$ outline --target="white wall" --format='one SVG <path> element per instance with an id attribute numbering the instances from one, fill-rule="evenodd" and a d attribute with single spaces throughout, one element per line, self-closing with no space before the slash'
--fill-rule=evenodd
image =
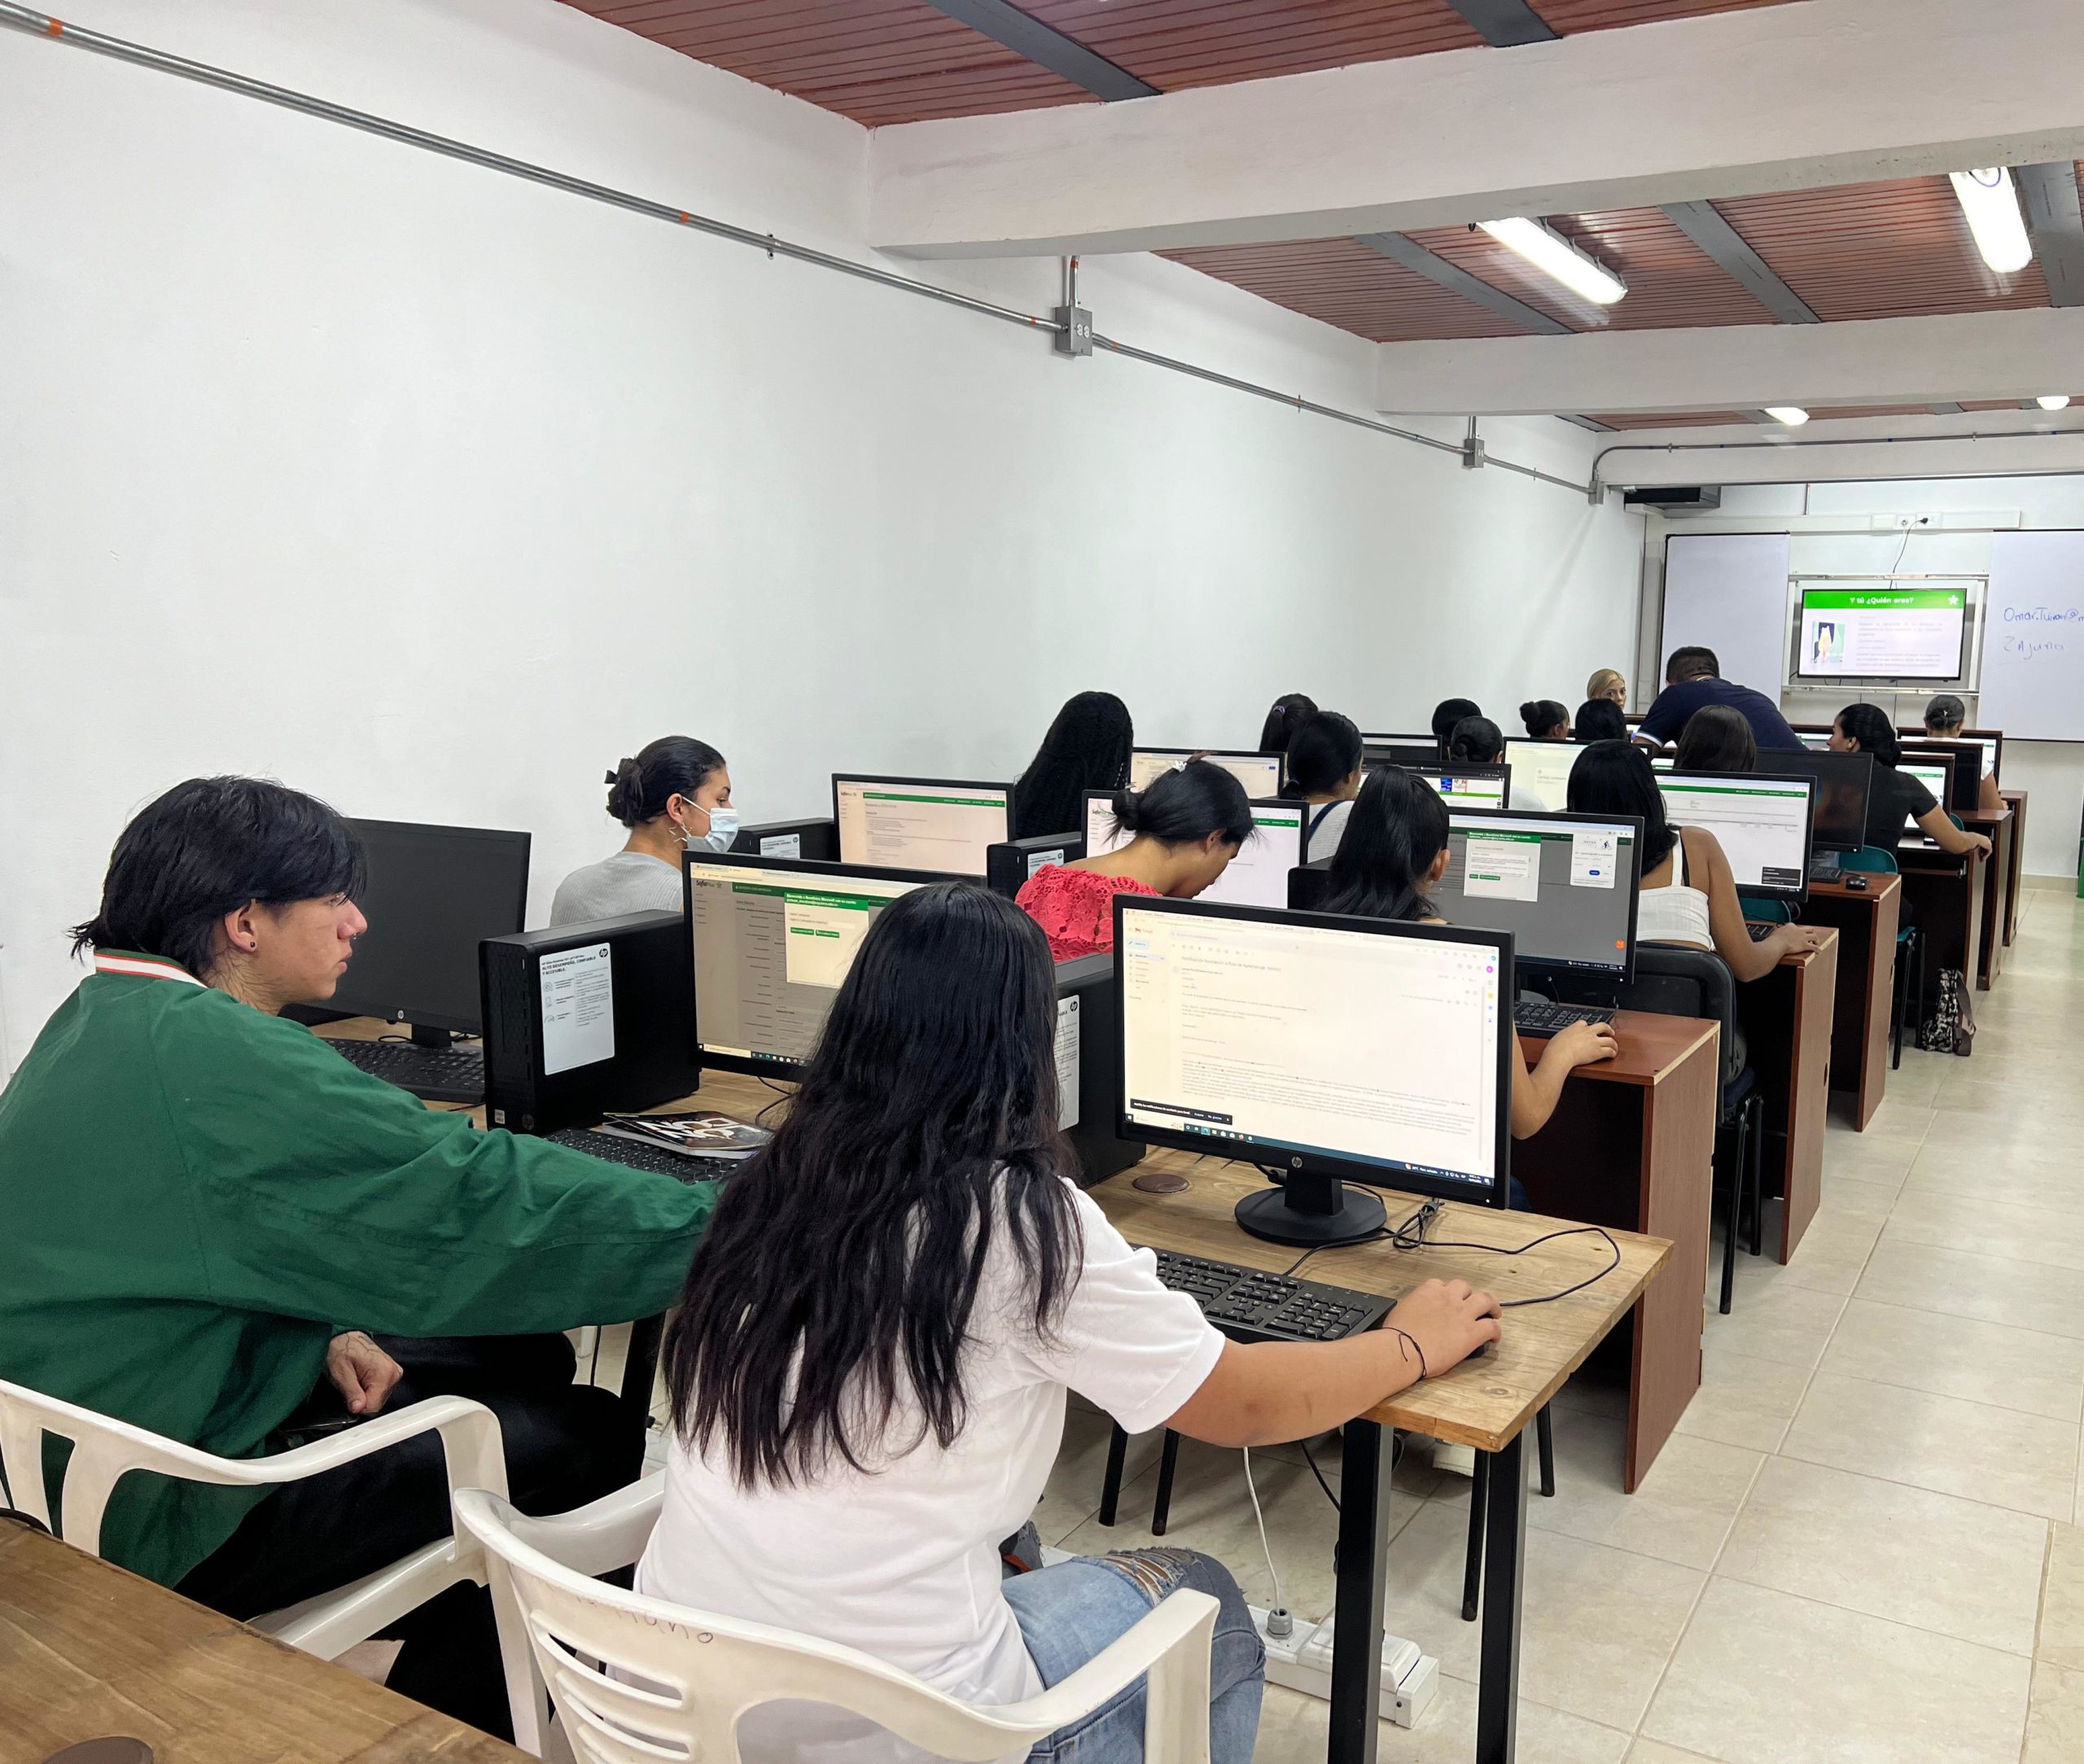
<path id="1" fill-rule="evenodd" d="M 1114 689 L 1156 742 L 1247 740 L 1276 693 L 1302 689 L 1369 723 L 1406 723 L 1451 691 L 1503 707 L 1535 692 L 1561 698 L 1634 641 L 1638 523 L 1561 491 L 1119 358 L 1059 361 L 1040 336 L 39 39 L 0 32 L 0 329 L 11 342 L 0 459 L 0 973 L 14 1059 L 72 983 L 60 931 L 93 908 L 110 843 L 133 809 L 180 777 L 219 769 L 273 773 L 360 814 L 532 829 L 537 918 L 559 876 L 620 842 L 601 810 L 602 771 L 657 733 L 694 733 L 723 747 L 751 818 L 817 812 L 834 765 L 1009 776 L 1070 691 Z M 860 257 L 867 136 L 853 125 L 668 52 L 549 0 L 79 0 L 71 20 Z M 1359 411 L 1369 408 L 1369 346 L 1155 258 L 1091 263 L 1081 292 L 1110 334 Z M 1486 426 L 1492 450 L 1582 478 L 1594 438 L 1536 420 Z M 932 272 L 1032 311 L 1054 303 L 1058 265 L 1028 260 Z"/>
<path id="2" fill-rule="evenodd" d="M 1662 674 L 1658 624 L 1666 535 L 1715 531 L 1786 532 L 1791 534 L 1790 567 L 1796 573 L 1987 572 L 1993 527 L 2033 529 L 2084 528 L 2084 476 L 2068 475 L 1727 486 L 1716 516 L 1651 519 L 1645 530 L 1644 634 L 1638 660 L 1637 697 L 1654 690 Z M 2084 806 L 2084 744 L 2007 738 L 2003 783 L 2029 791 L 2025 862 L 2031 874 L 2073 878 L 2077 871 L 2080 808 Z M 1780 701 L 1792 720 L 1828 722 L 1849 699 L 1837 690 L 1783 690 Z M 1949 519 L 1949 527 L 1902 533 L 1872 531 L 1873 515 L 1923 513 Z M 1868 694 L 1906 726 L 1919 724 L 1929 694 Z M 1977 694 L 1967 692 L 1971 724 L 1977 720 Z M 1770 692 L 1776 682 L 1751 681 Z M 1976 517 L 1999 517 L 1978 527 Z"/>

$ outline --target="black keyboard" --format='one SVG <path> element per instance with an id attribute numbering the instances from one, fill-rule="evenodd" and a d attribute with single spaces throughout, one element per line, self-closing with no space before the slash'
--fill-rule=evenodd
<path id="1" fill-rule="evenodd" d="M 366 1041 L 321 1038 L 351 1064 L 423 1100 L 474 1105 L 484 1101 L 486 1088 L 482 1048 L 427 1048 L 406 1041 Z"/>
<path id="2" fill-rule="evenodd" d="M 1521 1035 L 1540 1036 L 1552 1035 L 1576 1022 L 1612 1023 L 1617 1013 L 1613 1009 L 1561 1004 L 1540 1000 L 1521 1000 L 1514 1005 L 1515 1027 Z"/>
<path id="3" fill-rule="evenodd" d="M 1393 1307 L 1390 1299 L 1166 1250 L 1155 1250 L 1159 1280 L 1171 1290 L 1185 1293 L 1197 1301 L 1208 1320 L 1229 1337 L 1243 1342 L 1333 1341 L 1375 1327 Z"/>
<path id="4" fill-rule="evenodd" d="M 639 1170 L 668 1175 L 685 1184 L 728 1179 L 742 1167 L 742 1160 L 689 1155 L 615 1135 L 586 1129 L 567 1128 L 546 1136 L 550 1141 L 605 1161 Z"/>
<path id="5" fill-rule="evenodd" d="M 1757 921 L 1746 921 L 1747 932 L 1750 940 L 1755 943 L 1763 942 L 1779 928 L 1776 925 Z"/>

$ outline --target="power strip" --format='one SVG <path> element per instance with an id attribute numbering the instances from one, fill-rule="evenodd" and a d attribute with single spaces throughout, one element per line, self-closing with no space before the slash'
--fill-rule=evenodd
<path id="1" fill-rule="evenodd" d="M 1281 1639 L 1267 1634 L 1267 1613 L 1254 1606 L 1250 1613 L 1267 1649 L 1266 1675 L 1268 1682 L 1323 1700 L 1329 1700 L 1334 1623 L 1329 1617 L 1318 1624 L 1297 1619 L 1291 1634 Z M 1412 1642 L 1386 1632 L 1382 1638 L 1381 1717 L 1408 1729 L 1421 1718 L 1438 1691 L 1438 1663 Z"/>

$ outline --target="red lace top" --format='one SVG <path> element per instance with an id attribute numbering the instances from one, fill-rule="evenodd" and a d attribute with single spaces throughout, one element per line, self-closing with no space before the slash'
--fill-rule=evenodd
<path id="1" fill-rule="evenodd" d="M 1113 950 L 1114 944 L 1112 900 L 1119 891 L 1154 896 L 1158 891 L 1133 880 L 1052 864 L 1030 878 L 1019 891 L 1016 902 L 1045 930 L 1053 958 L 1059 962 Z"/>

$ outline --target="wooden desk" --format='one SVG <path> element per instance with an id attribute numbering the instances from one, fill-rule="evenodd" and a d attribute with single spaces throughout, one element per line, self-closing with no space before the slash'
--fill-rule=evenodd
<path id="1" fill-rule="evenodd" d="M 1810 882 L 1804 922 L 1831 926 L 1839 933 L 1838 970 L 1832 1020 L 1830 1065 L 1832 1088 L 1846 1101 L 1854 1128 L 1863 1131 L 1883 1101 L 1889 1074 L 1897 942 L 1902 900 L 1902 882 L 1900 875 L 1869 873 L 1865 891 L 1852 890 L 1841 882 Z"/>
<path id="2" fill-rule="evenodd" d="M 1776 1260 L 1788 1262 L 1819 1205 L 1841 936 L 1832 930 L 1823 947 L 1784 958 L 1770 974 L 1737 988 L 1738 1015 L 1762 1102 L 1764 1135 L 1762 1194 L 1783 1202 Z"/>
<path id="3" fill-rule="evenodd" d="M 1616 1059 L 1578 1068 L 1566 1083 L 1551 1120 L 1537 1136 L 1514 1144 L 1513 1167 L 1538 1212 L 1653 1235 L 1670 1243 L 1672 1267 L 1644 1298 L 1629 1323 L 1630 1385 L 1623 1488 L 1633 1492 L 1701 1384 L 1703 1293 L 1707 1280 L 1715 1127 L 1719 1111 L 1719 1028 L 1712 1022 L 1623 1011 L 1615 1019 L 1619 1051 Z M 1522 1042 L 1530 1063 L 1539 1057 L 1540 1042 Z"/>
<path id="4" fill-rule="evenodd" d="M 1495 1454 L 1487 1484 L 1477 1744 L 1478 1764 L 1505 1764 L 1515 1753 L 1526 1482 L 1522 1434 L 1531 1419 L 1627 1312 L 1679 1283 L 1674 1272 L 1650 1284 L 1672 1258 L 1672 1245 L 1653 1238 L 1616 1231 L 1620 1265 L 1571 1297 L 1508 1312 L 1504 1337 L 1490 1353 L 1399 1394 L 1345 1427 L 1338 1551 L 1329 1764 L 1373 1764 L 1377 1737 L 1383 1607 L 1386 1579 L 1390 1455 L 1381 1438 L 1384 1426 L 1408 1428 Z M 1266 1187 L 1257 1171 L 1210 1157 L 1158 1149 L 1137 1167 L 1096 1185 L 1091 1195 L 1129 1241 L 1279 1272 L 1296 1264 L 1298 1251 L 1246 1236 L 1232 1217 L 1236 1202 Z M 1309 1277 L 1363 1291 L 1397 1295 L 1429 1277 L 1463 1277 L 1508 1302 L 1561 1290 L 1606 1267 L 1612 1254 L 1600 1239 L 1568 1237 L 1518 1258 L 1442 1247 L 1400 1252 L 1379 1242 L 1319 1252 L 1308 1259 Z M 1450 1204 L 1436 1226 L 1436 1238 L 1513 1247 L 1562 1226 L 1564 1221 L 1494 1209 Z M 1149 1194 L 1133 1188 L 1136 1175 L 1158 1169 L 1186 1175 L 1190 1186 L 1174 1194 Z M 1384 1194 L 1392 1222 L 1404 1218 L 1420 1204 L 1415 1197 Z M 1697 1358 L 1701 1287 L 1691 1290 Z"/>
<path id="5" fill-rule="evenodd" d="M 2015 875 L 2018 854 L 2015 818 L 2009 807 L 1990 814 L 1964 814 L 1961 818 L 1967 829 L 1981 833 L 1992 840 L 1992 851 L 1985 865 L 1986 873 L 1981 895 L 1980 959 L 1976 977 L 1977 990 L 1989 991 L 2000 973 L 2004 945 L 2004 905 L 2007 878 Z"/>
<path id="6" fill-rule="evenodd" d="M 1989 863 L 1969 855 L 1956 856 L 1933 849 L 1905 846 L 1898 853 L 1907 918 L 1919 927 L 1924 943 L 1923 996 L 1915 1003 L 1915 1020 L 1922 1023 L 1937 993 L 1939 970 L 1951 968 L 1971 978 L 1980 973 L 1984 900 L 1988 882 Z"/>
<path id="7" fill-rule="evenodd" d="M 2004 898 L 2003 943 L 2008 948 L 2015 940 L 2025 862 L 2028 791 L 1999 789 L 2000 799 L 2012 810 L 2012 830 L 2011 861 L 2003 879 Z"/>
<path id="8" fill-rule="evenodd" d="M 15 1522 L 0 1521 L 0 1764 L 35 1764 L 60 1748 L 108 1735 L 134 1736 L 153 1748 L 158 1764 L 404 1764 L 419 1759 L 454 1764 L 530 1764 L 523 1753 L 335 1666 L 277 1642 L 168 1590 Z"/>

